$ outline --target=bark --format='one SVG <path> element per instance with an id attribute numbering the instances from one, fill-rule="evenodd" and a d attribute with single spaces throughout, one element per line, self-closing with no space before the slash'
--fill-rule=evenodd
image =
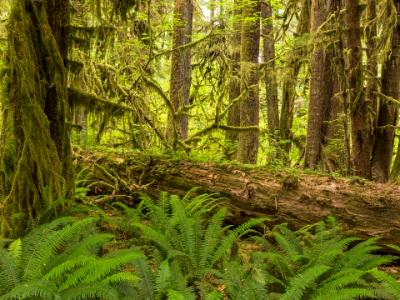
<path id="1" fill-rule="evenodd" d="M 352 126 L 351 130 L 352 136 L 352 160 L 355 175 L 367 178 L 371 178 L 371 165 L 370 163 L 372 151 L 373 133 L 373 125 L 371 121 L 371 104 L 366 101 L 363 89 L 362 54 L 360 21 L 361 11 L 361 7 L 358 0 L 345 0 L 345 7 L 346 11 L 345 16 L 345 22 L 347 27 L 346 50 L 348 54 L 347 58 L 346 71 L 348 75 L 347 78 L 348 97 L 351 108 L 351 114 Z"/>
<path id="2" fill-rule="evenodd" d="M 307 137 L 306 141 L 305 164 L 306 168 L 316 169 L 321 161 L 322 138 L 322 129 L 324 118 L 324 108 L 328 106 L 332 94 L 331 90 L 332 82 L 332 73 L 330 69 L 329 61 L 333 56 L 327 55 L 326 46 L 321 44 L 318 34 L 320 27 L 326 20 L 329 15 L 328 5 L 326 0 L 311 0 L 311 32 L 314 38 L 314 45 L 311 57 L 310 64 L 311 79 L 310 88 L 310 95 L 308 115 Z"/>
<path id="3" fill-rule="evenodd" d="M 50 26 L 52 30 L 53 35 L 59 47 L 60 54 L 63 59 L 65 64 L 67 59 L 69 50 L 68 34 L 67 25 L 70 24 L 69 7 L 69 0 L 61 0 L 55 1 L 49 0 L 51 1 L 46 1 L 47 9 L 48 21 Z"/>
<path id="4" fill-rule="evenodd" d="M 367 0 L 367 6 L 366 10 L 368 24 L 365 30 L 366 35 L 367 53 L 367 70 L 366 79 L 367 83 L 366 88 L 366 101 L 371 104 L 373 115 L 373 120 L 375 126 L 376 124 L 377 116 L 378 108 L 377 110 L 378 103 L 377 99 L 378 97 L 376 93 L 379 89 L 378 84 L 378 72 L 377 51 L 376 38 L 377 34 L 376 19 L 376 0 Z"/>
<path id="5" fill-rule="evenodd" d="M 187 162 L 178 163 L 152 157 L 129 155 L 123 158 L 107 153 L 93 153 L 85 152 L 80 154 L 79 165 L 93 171 L 93 182 L 91 187 L 95 193 L 109 194 L 117 200 L 124 198 L 120 195 L 127 195 L 126 199 L 135 199 L 136 191 L 144 192 L 156 197 L 162 191 L 183 195 L 193 187 L 198 187 L 200 193 L 217 193 L 226 197 L 233 214 L 228 221 L 241 224 L 246 218 L 265 216 L 271 218 L 271 223 L 275 224 L 286 222 L 296 229 L 316 222 L 328 216 L 335 216 L 342 227 L 350 233 L 362 237 L 382 236 L 381 243 L 400 243 L 400 221 L 398 217 L 400 210 L 400 186 L 376 183 L 360 180 L 340 179 L 329 176 L 314 175 L 298 173 L 294 174 L 273 170 L 254 168 L 243 168 L 233 165 L 198 164 Z"/>
<path id="6" fill-rule="evenodd" d="M 378 122 L 375 134 L 376 141 L 374 146 L 372 162 L 372 166 L 373 178 L 378 181 L 385 182 L 389 180 L 393 153 L 395 132 L 396 130 L 398 115 L 398 104 L 394 103 L 390 100 L 385 98 L 380 98 L 380 104 Z M 389 58 L 384 65 L 382 73 L 382 93 L 386 96 L 398 100 L 400 99 L 400 25 L 398 22 L 397 25 L 394 29 L 392 40 L 392 50 Z M 400 14 L 400 3 L 396 3 L 397 14 Z"/>
<path id="7" fill-rule="evenodd" d="M 323 169 L 328 172 L 340 172 L 341 174 L 345 174 L 347 170 L 348 160 L 346 145 L 345 129 L 343 125 L 344 106 L 342 100 L 338 94 L 341 90 L 341 86 L 337 68 L 332 66 L 330 69 L 332 76 L 332 85 L 330 88 L 331 92 L 331 96 L 328 102 L 324 109 L 324 122 L 322 128 L 322 153 L 321 158 L 323 165 Z M 332 57 L 332 59 L 337 60 L 337 57 Z"/>
<path id="8" fill-rule="evenodd" d="M 268 129 L 273 143 L 274 144 L 278 136 L 277 135 L 279 128 L 279 118 L 278 95 L 278 89 L 275 65 L 275 48 L 274 31 L 272 17 L 272 8 L 269 0 L 268 2 L 262 3 L 261 10 L 261 16 L 263 20 L 263 30 L 262 34 L 263 38 L 263 55 L 265 67 L 265 74 L 266 100 Z"/>
<path id="9" fill-rule="evenodd" d="M 54 82 L 50 69 L 47 80 L 50 86 L 46 95 L 44 111 L 50 123 L 50 130 L 52 138 L 55 142 L 58 151 L 58 155 L 63 165 L 63 172 L 64 184 L 67 192 L 65 196 L 68 199 L 73 199 L 74 195 L 74 177 L 72 164 L 70 138 L 69 137 L 69 131 L 66 124 L 67 101 L 63 96 L 57 95 L 56 88 L 51 87 Z M 67 61 L 69 50 L 69 42 L 67 29 L 70 22 L 69 11 L 69 0 L 64 0 L 54 1 L 48 0 L 46 3 L 46 11 L 51 32 L 57 44 L 59 53 L 65 66 Z M 65 82 L 64 85 L 63 89 L 67 88 Z"/>
<path id="10" fill-rule="evenodd" d="M 331 139 L 338 137 L 338 133 L 337 118 L 341 108 L 340 101 L 335 95 L 339 90 L 339 80 L 335 67 L 332 63 L 336 58 L 334 52 L 334 42 L 331 43 L 319 33 L 329 30 L 325 22 L 340 9 L 340 4 L 338 0 L 312 0 L 311 9 L 311 30 L 315 43 L 311 54 L 310 65 L 311 78 L 310 83 L 310 95 L 308 115 L 308 121 L 306 145 L 305 158 L 305 168 L 317 169 L 321 164 L 325 158 L 324 164 L 328 164 L 327 169 L 329 170 L 333 169 L 333 162 L 323 155 L 324 146 L 328 145 Z M 323 28 L 320 27 L 325 24 Z"/>
<path id="11" fill-rule="evenodd" d="M 246 95 L 240 103 L 240 127 L 259 126 L 259 92 L 258 88 L 259 80 L 258 62 L 259 56 L 260 34 L 260 4 L 259 0 L 252 0 L 243 7 L 242 16 L 243 16 L 242 25 L 241 52 L 241 92 L 246 91 Z M 259 136 L 258 131 L 240 131 L 239 135 L 238 156 L 238 160 L 243 163 L 256 163 L 258 154 Z"/>
<path id="12" fill-rule="evenodd" d="M 294 105 L 296 96 L 297 78 L 301 68 L 303 59 L 306 55 L 306 50 L 301 48 L 299 49 L 294 49 L 293 53 L 291 53 L 286 64 L 287 71 L 284 76 L 282 88 L 282 103 L 280 119 L 280 132 L 282 144 L 282 149 L 285 154 L 285 160 L 289 163 L 289 154 L 291 147 L 292 133 L 291 131 L 293 123 L 294 113 Z M 296 37 L 302 38 L 301 37 L 310 31 L 310 0 L 303 0 L 298 24 L 296 30 Z"/>
<path id="13" fill-rule="evenodd" d="M 174 106 L 175 112 L 170 112 L 169 117 L 169 123 L 167 135 L 175 146 L 177 139 L 187 139 L 188 135 L 188 131 L 189 121 L 187 113 L 184 108 L 190 104 L 191 69 L 191 49 L 183 46 L 191 42 L 194 4 L 192 0 L 175 0 L 174 7 L 173 43 L 173 50 L 171 60 L 170 99 Z"/>
<path id="14" fill-rule="evenodd" d="M 235 0 L 234 4 L 233 27 L 230 42 L 230 70 L 229 93 L 229 98 L 231 106 L 228 112 L 228 126 L 239 127 L 240 125 L 240 103 L 234 103 L 232 102 L 240 96 L 240 64 L 241 32 L 241 25 L 240 21 L 241 17 L 241 10 L 239 7 L 239 0 Z M 227 130 L 226 134 L 226 138 L 229 142 L 234 143 L 238 142 L 239 136 L 239 132 L 236 130 Z"/>
<path id="15" fill-rule="evenodd" d="M 55 200 L 63 198 L 73 202 L 74 186 L 70 144 L 65 117 L 67 98 L 67 84 L 64 64 L 67 53 L 67 49 L 60 49 L 66 45 L 64 30 L 67 18 L 62 18 L 62 14 L 68 14 L 68 1 L 59 1 L 59 6 L 52 6 L 53 1 L 13 0 L 10 14 L 8 43 L 7 96 L 2 98 L 2 105 L 5 109 L 3 123 L 0 175 L 1 175 L 0 194 L 0 236 L 18 236 L 37 223 L 44 214 L 59 209 Z"/>

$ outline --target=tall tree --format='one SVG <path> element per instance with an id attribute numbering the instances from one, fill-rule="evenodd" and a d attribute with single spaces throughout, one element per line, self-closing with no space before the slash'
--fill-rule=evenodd
<path id="1" fill-rule="evenodd" d="M 273 144 L 275 144 L 278 137 L 279 123 L 278 88 L 275 64 L 275 47 L 274 30 L 272 18 L 272 8 L 269 0 L 261 3 L 261 15 L 263 23 L 263 28 L 262 32 L 263 40 L 263 54 L 265 69 L 265 74 L 266 100 L 267 114 L 268 130 Z"/>
<path id="2" fill-rule="evenodd" d="M 233 25 L 232 32 L 230 35 L 229 46 L 230 50 L 229 52 L 230 66 L 229 89 L 229 93 L 230 107 L 228 113 L 228 118 L 227 123 L 229 126 L 238 127 L 240 126 L 240 103 L 237 101 L 241 93 L 240 90 L 240 59 L 241 37 L 241 8 L 239 4 L 239 0 L 234 0 L 233 17 Z M 239 137 L 239 132 L 236 130 L 227 130 L 226 137 L 229 142 L 237 142 Z"/>
<path id="3" fill-rule="evenodd" d="M 367 67 L 366 65 L 367 72 L 365 72 L 366 85 L 365 100 L 370 104 L 372 109 L 371 113 L 372 113 L 371 117 L 373 120 L 374 126 L 375 128 L 377 117 L 376 118 L 378 102 L 377 99 L 378 99 L 377 92 L 379 87 L 378 80 L 378 64 L 377 41 L 377 10 L 376 12 L 377 5 L 376 0 L 368 0 L 366 8 L 366 15 L 367 23 L 365 29 L 365 34 L 367 58 Z"/>
<path id="4" fill-rule="evenodd" d="M 375 136 L 376 140 L 374 146 L 372 160 L 372 174 L 374 179 L 383 182 L 387 181 L 389 179 L 392 161 L 395 134 L 398 116 L 398 104 L 393 102 L 393 99 L 398 100 L 400 99 L 400 21 L 398 18 L 393 29 L 392 40 L 392 47 L 390 55 L 383 67 L 382 74 L 382 92 L 383 96 L 380 98 L 380 102 L 378 120 Z M 397 17 L 400 13 L 400 3 L 397 1 L 393 1 L 394 6 L 389 6 L 388 9 L 395 9 Z"/>
<path id="5" fill-rule="evenodd" d="M 355 175 L 367 178 L 371 178 L 371 165 L 370 163 L 372 151 L 373 133 L 373 119 L 371 105 L 365 98 L 365 94 L 363 90 L 362 53 L 360 20 L 361 12 L 361 7 L 358 0 L 345 0 L 345 23 L 347 27 L 347 33 L 345 46 L 347 55 L 346 61 L 347 77 L 347 96 L 351 107 L 352 159 L 353 166 Z"/>
<path id="6" fill-rule="evenodd" d="M 241 92 L 246 91 L 246 96 L 240 103 L 240 126 L 243 127 L 259 126 L 259 72 L 258 68 L 260 39 L 260 0 L 245 0 L 243 5 L 242 18 L 241 59 Z M 243 163 L 257 163 L 259 140 L 259 135 L 257 130 L 251 129 L 247 130 L 241 130 L 239 134 L 238 156 L 238 160 Z"/>
<path id="7" fill-rule="evenodd" d="M 3 117 L 1 152 L 1 171 L 0 236 L 17 236 L 33 225 L 50 210 L 56 209 L 56 200 L 66 197 L 71 199 L 73 194 L 73 174 L 71 164 L 71 153 L 65 117 L 67 98 L 67 88 L 64 64 L 67 54 L 65 29 L 67 26 L 68 0 L 58 1 L 57 6 L 51 1 L 13 0 L 9 23 L 8 57 L 9 63 L 7 96 L 2 104 L 6 108 Z"/>
<path id="8" fill-rule="evenodd" d="M 170 99 L 174 107 L 174 111 L 169 114 L 169 123 L 167 135 L 174 145 L 177 139 L 186 139 L 188 135 L 189 119 L 185 108 L 190 104 L 191 70 L 191 51 L 190 47 L 183 47 L 192 41 L 193 13 L 194 6 L 192 0 L 175 0 L 174 5 L 174 13 L 173 40 L 172 44 L 173 50 L 171 58 L 170 96 Z"/>
<path id="9" fill-rule="evenodd" d="M 321 26 L 325 24 L 332 13 L 336 12 L 338 0 L 311 0 L 311 31 L 314 44 L 311 56 L 310 63 L 311 80 L 310 81 L 310 94 L 306 145 L 305 158 L 305 167 L 315 169 L 317 168 L 321 160 L 322 149 L 324 142 L 324 137 L 328 132 L 329 122 L 335 118 L 334 112 L 336 111 L 331 102 L 335 101 L 334 94 L 337 89 L 337 83 L 335 83 L 335 70 L 331 63 L 334 59 L 332 44 L 326 45 L 326 39 L 323 35 Z"/>
<path id="10" fill-rule="evenodd" d="M 318 165 L 320 159 L 321 145 L 321 132 L 323 121 L 323 109 L 329 100 L 328 85 L 327 79 L 329 75 L 326 71 L 326 67 L 325 54 L 323 46 L 320 42 L 320 36 L 318 39 L 317 37 L 320 26 L 324 23 L 327 17 L 327 6 L 325 0 L 311 0 L 311 32 L 313 35 L 314 45 L 311 57 L 310 64 L 311 79 L 309 108 L 307 134 L 305 158 L 305 167 L 315 169 Z"/>
<path id="11" fill-rule="evenodd" d="M 288 157 L 291 147 L 292 132 L 291 132 L 293 123 L 294 113 L 294 104 L 296 95 L 297 80 L 306 52 L 303 46 L 297 47 L 297 45 L 302 43 L 295 43 L 296 47 L 293 52 L 289 57 L 285 65 L 285 70 L 282 87 L 282 102 L 280 118 L 280 132 L 282 144 L 282 149 L 285 154 L 285 160 L 289 161 Z M 296 39 L 299 40 L 303 39 L 305 34 L 307 34 L 310 30 L 310 16 L 311 0 L 303 0 L 301 3 L 301 9 L 295 34 Z"/>

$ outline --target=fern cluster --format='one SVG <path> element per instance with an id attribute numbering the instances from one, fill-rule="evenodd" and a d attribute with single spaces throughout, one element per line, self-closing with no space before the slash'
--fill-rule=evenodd
<path id="1" fill-rule="evenodd" d="M 382 265 L 393 262 L 395 257 L 374 254 L 381 248 L 375 244 L 376 238 L 361 242 L 354 238 L 342 236 L 334 221 L 331 217 L 327 222 L 320 222 L 297 232 L 291 231 L 285 224 L 276 226 L 270 235 L 270 239 L 256 237 L 255 240 L 262 246 L 263 250 L 253 254 L 253 266 L 262 279 L 258 280 L 268 291 L 270 299 L 300 300 L 305 299 L 321 300 L 328 299 L 332 300 L 339 299 L 400 299 L 400 284 L 392 277 L 378 269 Z M 267 299 L 262 294 L 254 299 Z M 234 294 L 231 299 L 241 299 Z"/>
<path id="2" fill-rule="evenodd" d="M 121 283 L 132 286 L 138 281 L 138 277 L 130 272 L 124 272 L 122 268 L 133 263 L 144 256 L 140 252 L 129 250 L 114 251 L 99 257 L 101 247 L 112 240 L 113 236 L 109 234 L 95 232 L 95 218 L 88 218 L 81 220 L 65 217 L 39 227 L 23 238 L 14 241 L 6 248 L 0 249 L 0 299 L 58 299 L 62 300 L 87 299 L 124 299 L 118 287 Z"/>
<path id="3" fill-rule="evenodd" d="M 223 225 L 227 211 L 223 208 L 218 208 L 218 203 L 210 196 L 202 195 L 191 198 L 187 196 L 183 198 L 162 194 L 157 202 L 144 195 L 140 204 L 135 210 L 118 203 L 125 212 L 132 230 L 139 228 L 141 239 L 150 242 L 150 248 L 146 250 L 155 271 L 148 274 L 153 289 L 152 299 L 231 299 L 235 300 L 258 299 L 285 299 L 289 300 L 320 299 L 400 299 L 400 284 L 393 278 L 379 269 L 380 266 L 394 262 L 395 257 L 375 254 L 381 248 L 376 245 L 376 238 L 364 241 L 342 235 L 333 218 L 305 228 L 296 232 L 290 230 L 285 224 L 277 226 L 262 238 L 251 229 L 257 225 L 262 224 L 265 220 L 251 220 L 236 228 Z M 250 252 L 250 258 L 245 259 L 231 249 L 243 235 L 252 236 L 253 244 L 261 250 Z"/>
<path id="4" fill-rule="evenodd" d="M 190 198 L 188 195 L 181 200 L 178 196 L 162 193 L 159 200 L 155 202 L 147 196 L 142 195 L 142 201 L 136 210 L 129 209 L 121 203 L 117 204 L 124 209 L 131 218 L 131 225 L 141 230 L 141 238 L 149 242 L 154 246 L 151 254 L 157 253 L 156 262 L 158 266 L 155 281 L 156 285 L 155 289 L 160 297 L 169 296 L 173 298 L 196 299 L 196 294 L 205 297 L 212 290 L 212 286 L 216 281 L 224 259 L 230 255 L 233 245 L 243 235 L 251 233 L 253 227 L 263 223 L 266 219 L 253 219 L 237 227 L 223 226 L 227 211 L 224 207 L 217 209 L 218 202 L 209 195 L 201 195 Z"/>
<path id="5" fill-rule="evenodd" d="M 92 299 L 193 300 L 197 299 L 212 300 L 270 300 L 278 299 L 289 300 L 382 299 L 394 300 L 400 299 L 400 284 L 388 274 L 380 270 L 381 266 L 392 263 L 396 257 L 377 255 L 380 248 L 374 239 L 363 241 L 343 235 L 332 218 L 296 231 L 290 230 L 286 224 L 280 225 L 268 231 L 264 224 L 266 219 L 253 219 L 235 227 L 224 225 L 228 211 L 211 195 L 187 196 L 181 198 L 163 193 L 157 201 L 143 194 L 141 203 L 134 209 L 120 203 L 115 203 L 122 215 L 108 214 L 98 208 L 103 232 L 99 232 L 97 218 L 76 219 L 71 217 L 64 217 L 37 228 L 25 237 L 14 241 L 0 241 L 0 299 Z M 119 240 L 112 234 L 105 232 L 111 230 L 122 235 L 124 240 Z M 251 251 L 244 251 L 242 245 L 250 246 Z M 264 236 L 258 230 L 263 226 Z M 77 207 L 80 216 L 83 210 Z M 392 246 L 395 251 L 400 248 Z"/>

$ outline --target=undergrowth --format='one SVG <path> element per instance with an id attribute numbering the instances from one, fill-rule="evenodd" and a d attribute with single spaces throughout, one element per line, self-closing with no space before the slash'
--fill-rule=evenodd
<path id="1" fill-rule="evenodd" d="M 220 200 L 212 195 L 195 195 L 189 194 L 182 198 L 162 193 L 157 201 L 143 194 L 141 202 L 134 209 L 122 203 L 114 203 L 115 208 L 104 211 L 84 207 L 75 209 L 74 213 L 80 216 L 90 213 L 98 216 L 80 219 L 65 217 L 39 227 L 23 238 L 13 241 L 0 241 L 0 299 L 141 299 L 156 300 L 203 299 L 207 300 L 228 299 L 239 300 L 256 299 L 280 299 L 297 300 L 314 299 L 400 299 L 400 285 L 392 276 L 382 271 L 381 267 L 393 263 L 397 257 L 380 255 L 376 238 L 364 241 L 343 235 L 333 218 L 292 232 L 285 223 L 268 230 L 266 219 L 252 219 L 239 226 L 226 225 L 225 220 L 229 213 Z"/>

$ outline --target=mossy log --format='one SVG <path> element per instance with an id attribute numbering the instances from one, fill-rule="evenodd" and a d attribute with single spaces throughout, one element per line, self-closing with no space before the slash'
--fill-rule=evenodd
<path id="1" fill-rule="evenodd" d="M 400 186 L 391 184 L 379 184 L 356 178 L 346 179 L 297 171 L 291 173 L 275 169 L 258 168 L 226 164 L 199 163 L 171 161 L 165 158 L 146 157 L 138 155 L 127 155 L 90 152 L 80 152 L 78 163 L 94 171 L 93 179 L 107 184 L 92 185 L 94 193 L 114 194 L 119 201 L 123 193 L 135 199 L 135 193 L 141 191 L 156 197 L 161 190 L 182 195 L 195 186 L 202 192 L 218 193 L 228 198 L 232 213 L 229 222 L 239 223 L 250 217 L 269 216 L 273 224 L 285 222 L 296 228 L 317 222 L 329 216 L 335 216 L 343 229 L 356 236 L 363 237 L 381 237 L 381 242 L 400 244 Z"/>

